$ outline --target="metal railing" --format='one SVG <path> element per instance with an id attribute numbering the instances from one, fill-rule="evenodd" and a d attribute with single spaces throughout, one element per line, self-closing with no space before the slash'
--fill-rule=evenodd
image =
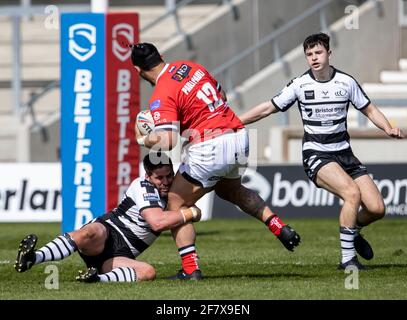
<path id="1" fill-rule="evenodd" d="M 249 56 L 257 52 L 266 45 L 271 44 L 273 45 L 274 61 L 282 63 L 286 74 L 290 72 L 288 64 L 283 60 L 278 38 L 314 14 L 319 14 L 319 18 L 320 30 L 324 32 L 329 32 L 328 28 L 328 24 L 325 11 L 328 5 L 335 1 L 333 0 L 323 0 L 306 10 L 301 14 L 297 16 L 268 35 L 259 40 L 255 45 L 250 47 L 228 60 L 228 61 L 212 71 L 212 73 L 215 77 L 221 73 L 226 81 L 226 89 L 234 93 L 235 84 L 232 82 L 231 69 L 236 65 Z M 375 5 L 379 16 L 382 16 L 383 12 L 383 4 L 378 0 L 366 0 L 373 2 Z M 334 33 L 330 32 L 333 46 L 337 45 L 337 41 Z"/>
<path id="2" fill-rule="evenodd" d="M 382 99 L 378 98 L 374 98 L 370 101 L 375 105 L 381 107 L 405 108 L 407 107 L 407 99 L 399 98 L 394 98 L 390 99 L 386 98 Z M 357 117 L 357 122 L 359 127 L 366 127 L 368 123 L 368 119 L 362 112 L 358 112 Z"/>
<path id="3" fill-rule="evenodd" d="M 60 86 L 60 81 L 54 81 L 49 83 L 45 86 L 36 91 L 31 92 L 29 100 L 26 103 L 22 104 L 20 115 L 20 119 L 23 120 L 26 115 L 30 115 L 31 119 L 31 123 L 30 130 L 38 130 L 41 134 L 42 142 L 46 143 L 49 139 L 48 132 L 46 128 L 42 123 L 38 121 L 35 111 L 34 106 L 39 99 L 49 93 L 49 92 L 59 88 Z"/>
<path id="4" fill-rule="evenodd" d="M 36 15 L 46 15 L 48 6 L 46 5 L 33 5 L 29 6 L 25 5 L 19 6 L 0 6 L 0 17 L 3 16 L 11 17 L 12 27 L 12 33 L 11 37 L 12 41 L 12 79 L 11 84 L 12 90 L 13 108 L 14 114 L 19 115 L 21 111 L 21 68 L 21 17 L 28 17 Z M 89 11 L 90 5 L 58 5 L 58 12 L 82 12 Z"/>
<path id="5" fill-rule="evenodd" d="M 191 37 L 184 31 L 181 25 L 178 11 L 188 5 L 198 0 L 183 0 L 171 6 L 167 10 L 167 12 L 157 18 L 146 25 L 139 30 L 141 34 L 147 31 L 155 26 L 160 22 L 172 16 L 174 18 L 177 32 L 177 35 L 183 36 L 186 42 L 188 50 L 193 50 L 194 47 L 192 41 Z M 228 4 L 231 8 L 236 21 L 239 17 L 238 8 L 234 4 L 232 0 L 219 0 L 219 4 Z"/>
<path id="6" fill-rule="evenodd" d="M 30 17 L 34 15 L 46 15 L 46 5 L 31 5 L 28 1 L 19 6 L 4 6 L 0 7 L 0 16 L 6 16 L 11 17 L 12 23 L 12 49 L 13 53 L 12 68 L 12 82 L 13 112 L 23 120 L 27 114 L 31 116 L 34 126 L 39 128 L 40 124 L 36 118 L 34 107 L 37 100 L 51 90 L 59 87 L 59 81 L 49 83 L 39 90 L 31 93 L 29 99 L 26 103 L 22 103 L 21 98 L 21 35 L 21 17 Z M 187 43 L 188 49 L 192 50 L 193 46 L 191 38 L 182 28 L 179 17 L 178 11 L 189 4 L 198 0 L 184 0 L 173 4 L 164 14 L 142 28 L 139 33 L 145 32 L 167 18 L 173 16 L 176 24 L 177 34 L 183 35 Z M 58 5 L 58 12 L 90 12 L 90 5 Z M 219 4 L 226 4 L 230 6 L 233 12 L 235 20 L 239 18 L 238 11 L 232 0 L 219 0 Z"/>
<path id="7" fill-rule="evenodd" d="M 223 74 L 226 80 L 225 88 L 233 94 L 235 86 L 231 76 L 231 69 L 237 64 L 250 55 L 257 52 L 266 45 L 272 43 L 274 55 L 274 61 L 281 62 L 288 74 L 289 66 L 283 59 L 278 40 L 279 37 L 312 15 L 318 13 L 319 17 L 320 29 L 328 33 L 328 24 L 325 12 L 327 6 L 335 0 L 323 0 L 302 13 L 267 36 L 259 40 L 256 45 L 248 48 L 230 59 L 226 63 L 211 72 L 215 75 Z M 19 98 L 21 89 L 20 62 L 20 18 L 25 15 L 44 14 L 46 6 L 32 6 L 23 8 L 19 6 L 10 6 L 6 7 L 0 7 L 0 16 L 4 15 L 13 16 L 13 51 L 15 52 L 13 62 L 13 81 L 12 85 L 13 89 L 14 109 L 16 113 L 20 113 L 20 106 L 23 105 L 23 116 L 27 114 L 31 115 L 36 126 L 40 124 L 36 120 L 34 109 L 34 104 L 38 100 L 37 95 L 41 96 L 58 87 L 58 81 L 48 85 L 37 92 L 34 92 L 27 103 L 21 104 Z M 179 20 L 178 10 L 197 0 L 182 0 L 171 7 L 162 15 L 139 30 L 142 33 L 152 28 L 165 19 L 173 16 L 175 20 L 177 29 L 177 33 L 184 36 L 189 49 L 193 48 L 192 41 L 185 31 L 183 31 Z M 62 5 L 57 7 L 62 11 L 89 11 L 89 6 L 67 5 Z M 239 18 L 239 12 L 232 0 L 219 0 L 219 3 L 230 5 L 235 20 Z M 374 2 L 380 16 L 382 12 L 382 5 L 379 0 L 366 0 Z M 336 43 L 335 35 L 331 33 L 333 45 Z"/>

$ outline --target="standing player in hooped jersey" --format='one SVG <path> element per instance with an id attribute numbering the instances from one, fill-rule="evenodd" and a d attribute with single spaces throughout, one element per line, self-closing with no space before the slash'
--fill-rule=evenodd
<path id="1" fill-rule="evenodd" d="M 367 268 L 357 260 L 356 252 L 362 257 L 368 260 L 373 259 L 373 251 L 369 244 L 360 233 L 360 229 L 381 218 L 385 215 L 385 208 L 382 196 L 365 168 L 354 155 L 351 148 L 346 119 L 350 102 L 391 138 L 403 138 L 403 134 L 400 129 L 392 127 L 384 115 L 370 101 L 354 78 L 330 66 L 329 61 L 331 53 L 329 46 L 329 36 L 323 33 L 308 36 L 303 44 L 305 55 L 310 68 L 306 73 L 290 82 L 281 92 L 270 101 L 260 104 L 244 114 L 240 118 L 244 124 L 252 123 L 279 111 L 287 111 L 297 100 L 304 125 L 303 149 L 303 163 L 305 171 L 310 179 L 317 185 L 339 196 L 344 202 L 340 215 L 340 235 L 342 258 L 338 268 L 343 270 L 349 265 L 353 265 L 360 269 Z"/>
<path id="2" fill-rule="evenodd" d="M 155 279 L 155 270 L 150 264 L 134 259 L 152 244 L 162 231 L 170 229 L 191 221 L 199 221 L 201 214 L 198 207 L 184 208 L 177 211 L 165 211 L 168 193 L 174 177 L 174 173 L 171 160 L 164 155 L 160 156 L 161 162 L 152 162 L 150 155 L 145 156 L 143 163 L 147 176 L 135 179 L 128 188 L 121 202 L 116 208 L 102 216 L 93 220 L 78 230 L 61 235 L 37 250 L 35 248 L 37 241 L 37 236 L 33 234 L 27 236 L 21 241 L 15 266 L 16 271 L 24 272 L 34 265 L 49 261 L 62 260 L 77 251 L 90 269 L 76 277 L 79 282 L 129 282 Z"/>
<path id="3" fill-rule="evenodd" d="M 247 132 L 239 119 L 228 106 L 224 92 L 219 84 L 204 67 L 191 61 L 179 61 L 165 63 L 154 45 L 147 43 L 140 43 L 132 47 L 132 61 L 140 76 L 155 86 L 149 105 L 155 124 L 155 130 L 147 136 L 142 136 L 136 125 L 136 134 L 138 143 L 149 148 L 170 150 L 175 146 L 179 133 L 188 140 L 183 147 L 183 159 L 169 194 L 169 210 L 176 210 L 183 206 L 191 206 L 206 193 L 214 190 L 218 196 L 238 206 L 245 212 L 263 222 L 278 238 L 288 250 L 292 250 L 300 243 L 300 237 L 292 228 L 284 224 L 277 215 L 273 213 L 257 193 L 244 187 L 241 182 L 242 169 L 246 167 L 249 148 Z M 195 231 L 192 224 L 187 224 L 171 230 L 182 261 L 182 270 L 169 279 L 188 279 L 199 280 L 202 276 L 199 268 L 195 245 Z"/>

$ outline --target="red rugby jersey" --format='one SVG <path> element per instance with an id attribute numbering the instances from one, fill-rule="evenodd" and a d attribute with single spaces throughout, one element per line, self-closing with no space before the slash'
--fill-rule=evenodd
<path id="1" fill-rule="evenodd" d="M 221 88 L 218 83 L 203 66 L 191 61 L 176 61 L 166 65 L 159 76 L 153 93 L 149 102 L 149 106 L 157 129 L 176 130 L 175 122 L 179 122 L 181 134 L 189 138 L 190 141 L 197 139 L 199 141 L 218 135 L 226 131 L 242 129 L 244 126 L 240 120 L 227 104 L 221 97 Z"/>

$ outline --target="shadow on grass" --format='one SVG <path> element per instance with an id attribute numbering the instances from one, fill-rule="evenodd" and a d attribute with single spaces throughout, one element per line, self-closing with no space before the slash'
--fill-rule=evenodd
<path id="1" fill-rule="evenodd" d="M 203 236 L 206 236 L 217 235 L 221 233 L 220 231 L 199 231 L 195 233 L 197 237 Z M 171 233 L 167 232 L 161 234 L 160 237 L 168 237 L 172 238 L 172 237 Z"/>
<path id="2" fill-rule="evenodd" d="M 222 275 L 213 275 L 205 274 L 202 280 L 233 279 L 243 279 L 247 278 L 254 279 L 265 279 L 288 278 L 312 278 L 316 277 L 313 275 L 309 275 L 297 273 L 281 273 L 259 274 L 252 274 L 248 273 L 250 274 L 244 274 Z M 167 281 L 176 282 L 182 282 L 187 280 L 169 280 Z M 158 278 L 156 279 L 165 280 L 168 278 L 166 277 Z"/>
<path id="3" fill-rule="evenodd" d="M 382 269 L 399 268 L 403 268 L 403 269 L 407 268 L 407 264 L 370 264 L 365 266 L 369 267 L 368 268 L 368 270 L 371 269 Z"/>

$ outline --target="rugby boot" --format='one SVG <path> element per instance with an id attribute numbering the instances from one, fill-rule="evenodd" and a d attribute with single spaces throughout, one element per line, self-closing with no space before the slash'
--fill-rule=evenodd
<path id="1" fill-rule="evenodd" d="M 77 281 L 87 283 L 92 283 L 99 282 L 100 280 L 97 269 L 93 267 L 90 267 L 84 272 L 81 270 L 76 278 Z"/>
<path id="2" fill-rule="evenodd" d="M 35 256 L 35 248 L 38 238 L 35 234 L 31 234 L 31 235 L 26 236 L 20 243 L 16 260 L 14 267 L 16 271 L 21 273 L 24 272 L 29 269 L 34 265 L 36 257 Z"/>
<path id="3" fill-rule="evenodd" d="M 366 239 L 360 234 L 358 234 L 354 239 L 354 246 L 357 253 L 363 258 L 367 260 L 371 260 L 373 258 L 374 254 L 372 247 L 370 245 Z"/>
<path id="4" fill-rule="evenodd" d="M 200 270 L 198 269 L 193 272 L 190 274 L 185 273 L 182 268 L 178 273 L 173 276 L 166 278 L 169 280 L 201 280 L 202 278 L 202 274 Z"/>
<path id="5" fill-rule="evenodd" d="M 359 262 L 357 256 L 354 256 L 352 259 L 344 263 L 340 263 L 338 266 L 339 271 L 340 270 L 343 270 L 350 266 L 354 266 L 358 269 L 360 270 L 364 270 L 368 269 L 367 266 L 364 265 Z"/>
<path id="6" fill-rule="evenodd" d="M 284 225 L 281 229 L 280 233 L 277 237 L 285 247 L 288 251 L 293 251 L 296 246 L 298 246 L 301 240 L 300 235 L 292 228 L 288 225 Z"/>

